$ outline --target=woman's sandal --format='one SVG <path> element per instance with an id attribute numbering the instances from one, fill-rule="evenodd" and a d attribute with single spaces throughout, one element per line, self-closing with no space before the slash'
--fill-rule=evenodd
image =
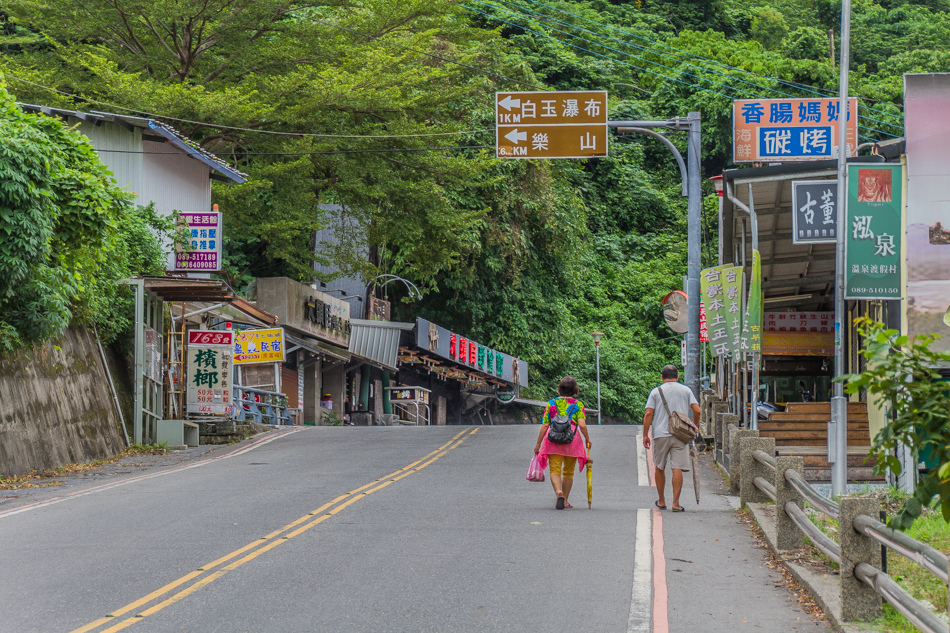
<path id="1" fill-rule="evenodd" d="M 561 510 L 565 508 L 565 498 L 562 496 L 558 496 L 557 499 L 556 505 L 556 509 Z"/>

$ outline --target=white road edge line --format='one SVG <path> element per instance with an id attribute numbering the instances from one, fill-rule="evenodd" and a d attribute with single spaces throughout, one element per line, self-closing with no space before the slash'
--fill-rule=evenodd
<path id="1" fill-rule="evenodd" d="M 0 519 L 29 511 L 46 507 L 60 502 L 85 496 L 123 486 L 135 482 L 167 475 L 204 466 L 216 461 L 244 454 L 259 447 L 286 436 L 297 432 L 303 429 L 293 429 L 254 443 L 247 447 L 227 454 L 209 458 L 193 464 L 171 468 L 160 472 L 131 477 L 109 485 L 98 486 L 92 489 L 66 495 L 49 500 L 0 513 Z"/>
<path id="2" fill-rule="evenodd" d="M 639 486 L 651 486 L 648 470 L 646 451 L 643 445 L 643 434 L 638 432 L 636 441 L 637 451 L 638 482 Z"/>
<path id="3" fill-rule="evenodd" d="M 629 612 L 627 633 L 650 633 L 653 619 L 652 614 L 652 514 L 650 509 L 637 509 L 634 568 L 631 603 Z"/>

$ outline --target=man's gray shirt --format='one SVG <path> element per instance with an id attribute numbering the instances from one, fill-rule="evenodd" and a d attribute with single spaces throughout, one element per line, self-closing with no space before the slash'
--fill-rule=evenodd
<path id="1" fill-rule="evenodd" d="M 664 382 L 661 386 L 667 403 L 671 411 L 677 411 L 684 415 L 687 420 L 693 421 L 692 404 L 698 403 L 691 389 L 680 382 Z M 654 410 L 651 426 L 654 438 L 671 436 L 668 427 L 668 416 L 657 387 L 650 392 L 645 408 Z"/>

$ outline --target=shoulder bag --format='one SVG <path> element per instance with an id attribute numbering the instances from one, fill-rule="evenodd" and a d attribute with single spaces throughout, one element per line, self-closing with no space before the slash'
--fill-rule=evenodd
<path id="1" fill-rule="evenodd" d="M 687 444 L 694 440 L 698 434 L 698 429 L 695 424 L 680 413 L 676 411 L 671 411 L 666 400 L 665 396 L 662 391 L 662 387 L 658 387 L 658 391 L 668 416 L 668 426 L 670 434 L 682 442 Z"/>

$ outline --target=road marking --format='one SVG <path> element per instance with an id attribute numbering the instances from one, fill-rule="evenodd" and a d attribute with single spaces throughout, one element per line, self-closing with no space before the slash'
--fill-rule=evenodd
<path id="1" fill-rule="evenodd" d="M 114 625 L 99 633 L 116 633 L 152 615 L 192 594 L 228 573 L 332 517 L 345 508 L 375 492 L 409 475 L 419 471 L 447 454 L 463 443 L 465 434 L 473 435 L 475 431 L 461 431 L 450 440 L 422 458 L 386 476 L 364 485 L 331 501 L 284 526 L 210 563 L 115 611 L 70 633 L 86 633 L 109 623 Z M 192 584 L 132 617 L 116 622 L 117 618 L 161 597 L 200 576 L 205 576 Z M 243 555 L 241 558 L 215 571 L 211 571 L 222 564 Z"/>
<path id="2" fill-rule="evenodd" d="M 213 457 L 194 463 L 171 468 L 158 472 L 130 477 L 117 482 L 111 482 L 47 500 L 25 505 L 0 513 L 0 519 L 10 516 L 52 505 L 64 501 L 89 495 L 127 485 L 134 482 L 155 478 L 182 471 L 202 467 L 219 460 L 241 455 L 276 440 L 304 429 L 295 429 L 287 431 L 280 431 L 275 435 L 259 439 L 246 446 L 240 447 L 226 454 Z"/>
<path id="3" fill-rule="evenodd" d="M 656 509 L 652 511 L 653 521 L 653 582 L 654 590 L 653 613 L 653 633 L 669 633 L 668 604 L 668 594 L 662 525 L 663 521 L 661 511 Z"/>
<path id="4" fill-rule="evenodd" d="M 628 633 L 650 633 L 651 628 L 652 586 L 651 567 L 652 563 L 651 538 L 651 509 L 638 509 L 636 523 L 634 573 L 631 602 L 628 620 Z"/>
<path id="5" fill-rule="evenodd" d="M 643 435 L 642 432 L 637 435 L 637 457 L 638 479 L 639 486 L 649 486 L 651 485 L 647 462 L 646 450 L 643 445 Z"/>

